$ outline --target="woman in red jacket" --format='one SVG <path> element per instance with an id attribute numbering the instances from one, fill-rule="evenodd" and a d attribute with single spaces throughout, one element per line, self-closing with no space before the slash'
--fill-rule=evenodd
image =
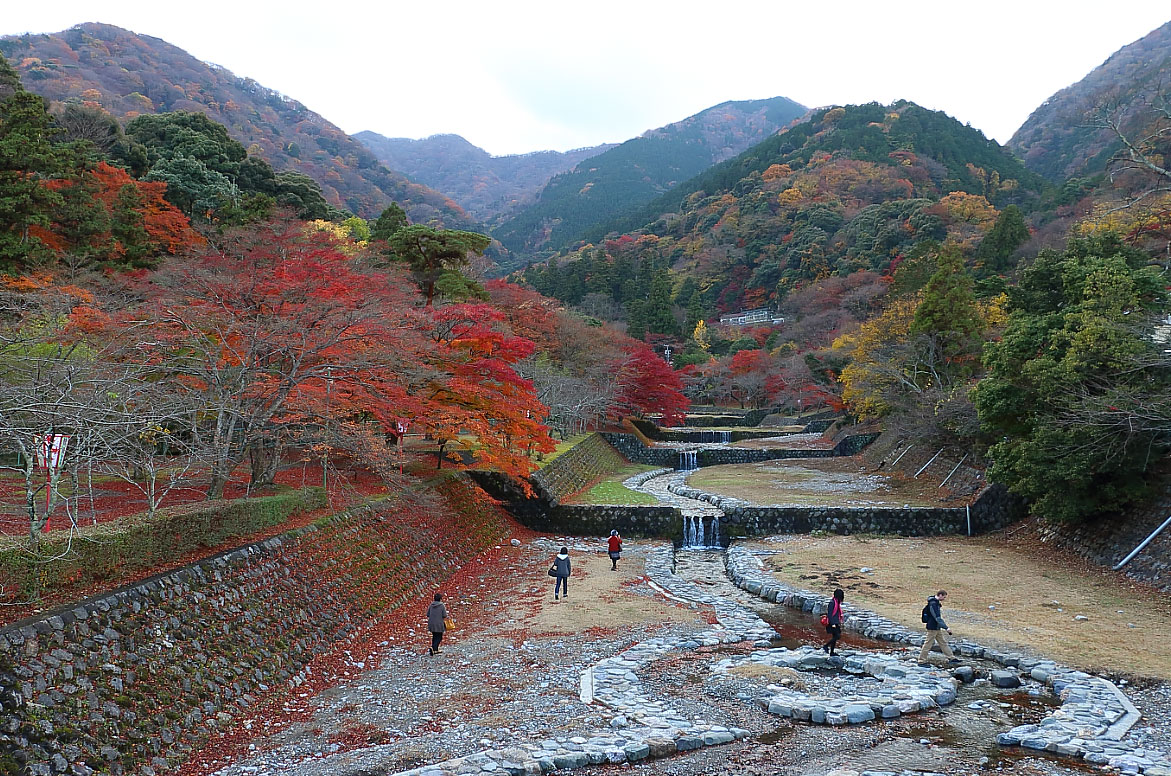
<path id="1" fill-rule="evenodd" d="M 622 540 L 616 529 L 612 530 L 608 540 L 608 553 L 612 563 L 612 571 L 616 571 L 616 566 L 619 559 L 622 547 Z"/>

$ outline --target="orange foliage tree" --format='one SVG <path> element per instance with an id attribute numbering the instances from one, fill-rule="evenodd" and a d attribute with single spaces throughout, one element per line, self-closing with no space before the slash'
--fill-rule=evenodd
<path id="1" fill-rule="evenodd" d="M 136 267 L 154 266 L 162 255 L 175 255 L 188 247 L 201 245 L 204 241 L 191 227 L 187 217 L 165 200 L 166 183 L 137 181 L 121 168 L 100 161 L 93 169 L 85 170 L 76 176 L 45 180 L 43 185 L 61 196 L 63 203 L 53 214 L 49 226 L 33 226 L 32 233 L 60 256 L 67 256 L 81 263 L 115 264 Z"/>
<path id="2" fill-rule="evenodd" d="M 182 263 L 171 264 L 133 290 L 146 300 L 136 308 L 108 316 L 104 326 L 96 315 L 84 318 L 93 336 L 122 337 L 122 358 L 147 360 L 199 408 L 194 447 L 210 467 L 209 497 L 219 497 L 232 472 L 250 455 L 255 485 L 270 480 L 283 447 L 292 441 L 332 444 L 330 437 L 374 422 L 384 435 L 393 434 L 399 419 L 442 440 L 464 439 L 475 451 L 480 464 L 527 475 L 529 450 L 551 449 L 541 419 L 545 414 L 529 383 L 517 376 L 511 365 L 531 352 L 532 344 L 497 327 L 499 315 L 481 306 L 418 309 L 410 277 L 398 266 L 375 271 L 344 252 L 328 234 L 282 221 L 237 230 Z"/>

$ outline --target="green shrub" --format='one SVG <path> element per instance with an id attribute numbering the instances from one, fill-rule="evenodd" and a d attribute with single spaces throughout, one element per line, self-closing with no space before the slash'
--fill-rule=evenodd
<path id="1" fill-rule="evenodd" d="M 25 539 L 13 537 L 0 541 L 0 587 L 11 600 L 37 600 L 58 591 L 120 585 L 133 575 L 162 566 L 191 553 L 216 547 L 234 538 L 242 538 L 282 523 L 294 515 L 326 505 L 325 494 L 319 487 L 254 498 L 187 504 L 158 511 L 153 517 L 143 513 L 107 523 L 80 528 L 72 538 L 62 531 L 46 535 L 35 551 L 30 549 Z"/>

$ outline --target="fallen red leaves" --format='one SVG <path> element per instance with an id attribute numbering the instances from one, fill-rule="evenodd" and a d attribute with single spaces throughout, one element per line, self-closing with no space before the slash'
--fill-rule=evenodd
<path id="1" fill-rule="evenodd" d="M 237 719 L 230 728 L 203 744 L 179 770 L 180 776 L 199 776 L 212 772 L 242 754 L 258 735 L 271 735 L 293 722 L 310 720 L 314 710 L 313 698 L 327 688 L 355 679 L 367 669 L 353 665 L 359 661 L 367 667 L 379 664 L 389 649 L 409 642 L 411 629 L 415 631 L 419 652 L 425 651 L 429 638 L 425 631 L 425 609 L 434 593 L 426 592 L 381 615 L 348 638 L 339 641 L 309 664 L 306 681 L 298 687 L 273 688 L 247 715 L 251 730 L 244 727 L 244 719 Z M 454 572 L 439 586 L 460 626 L 447 637 L 457 643 L 463 632 L 491 613 L 483 598 L 481 585 L 497 590 L 514 578 L 515 572 L 508 560 L 510 538 L 531 539 L 535 534 L 512 521 L 478 489 L 463 487 L 448 482 L 439 487 L 465 502 L 454 520 L 449 512 L 445 519 L 425 520 L 417 515 L 412 518 L 418 529 L 438 533 L 441 537 L 434 545 L 442 546 L 451 541 L 471 543 L 467 538 L 468 526 L 460 526 L 461 518 L 474 517 L 481 523 L 492 523 L 488 516 L 505 521 L 501 543 L 452 568 Z M 356 729 L 332 741 L 346 748 L 369 745 L 362 735 L 369 731 Z"/>

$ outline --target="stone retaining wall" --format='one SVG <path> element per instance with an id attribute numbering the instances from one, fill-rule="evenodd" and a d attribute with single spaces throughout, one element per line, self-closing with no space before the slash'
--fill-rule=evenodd
<path id="1" fill-rule="evenodd" d="M 978 534 L 1000 529 L 1018 520 L 1023 510 L 1021 503 L 999 485 L 987 488 L 970 508 L 806 507 L 768 506 L 753 505 L 737 499 L 704 492 L 686 485 L 670 488 L 675 494 L 709 503 L 723 511 L 722 529 L 727 537 L 823 531 L 838 534 L 891 534 L 915 536 Z"/>
<path id="2" fill-rule="evenodd" d="M 697 462 L 700 467 L 728 464 L 741 464 L 783 459 L 812 458 L 822 458 L 857 454 L 879 435 L 869 433 L 846 436 L 832 449 L 786 449 L 708 448 L 697 451 Z M 601 436 L 629 460 L 647 465 L 674 468 L 678 466 L 679 454 L 677 450 L 646 447 L 632 435 L 607 432 L 601 432 Z"/>
<path id="3" fill-rule="evenodd" d="M 1102 565 L 1113 567 L 1130 553 L 1171 515 L 1171 489 L 1153 504 L 1121 517 L 1108 517 L 1076 524 L 1053 524 L 1039 521 L 1035 530 L 1042 541 L 1053 544 Z M 1171 592 L 1171 527 L 1168 527 L 1127 564 L 1123 571 L 1132 578 L 1149 583 L 1166 592 Z"/>
<path id="4" fill-rule="evenodd" d="M 616 470 L 625 463 L 621 456 L 602 435 L 596 433 L 590 435 L 547 465 L 532 474 L 531 479 L 553 505 L 581 490 L 597 479 Z"/>
<path id="5" fill-rule="evenodd" d="M 192 748 L 253 703 L 258 695 L 276 684 L 300 684 L 308 661 L 383 612 L 429 593 L 463 563 L 498 541 L 508 531 L 508 517 L 464 478 L 453 478 L 439 488 L 453 508 L 427 516 L 397 504 L 382 511 L 364 509 L 240 549 L 0 631 L 0 772 L 35 774 L 102 772 L 148 774 L 171 772 Z"/>
<path id="6" fill-rule="evenodd" d="M 539 516 L 522 517 L 521 521 L 531 528 L 544 532 L 575 536 L 607 536 L 612 529 L 618 530 L 623 536 L 652 538 L 677 539 L 682 536 L 682 516 L 678 508 L 666 506 L 560 505 Z"/>
<path id="7" fill-rule="evenodd" d="M 654 438 L 659 440 L 677 442 L 711 443 L 725 441 L 723 434 L 727 433 L 727 441 L 733 442 L 748 439 L 764 438 L 778 436 L 778 431 L 738 430 L 726 432 L 701 430 L 672 430 L 660 430 Z"/>

